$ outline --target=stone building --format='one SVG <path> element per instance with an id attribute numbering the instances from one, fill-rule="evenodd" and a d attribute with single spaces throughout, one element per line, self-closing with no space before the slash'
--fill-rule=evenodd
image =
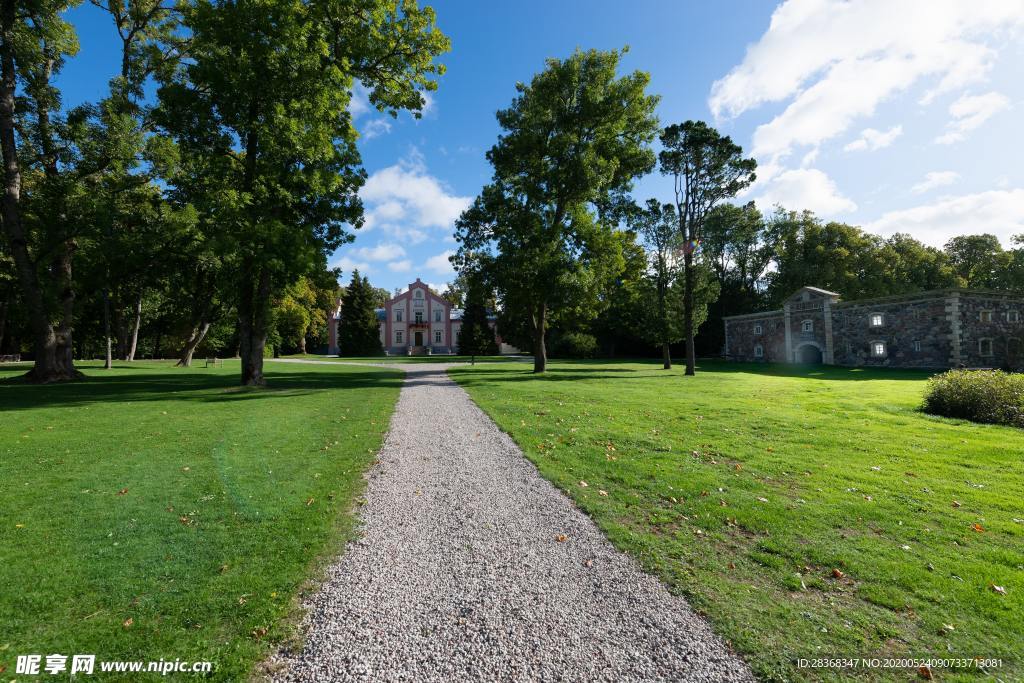
<path id="1" fill-rule="evenodd" d="M 1022 341 L 1024 337 L 1024 294 L 962 289 L 948 289 L 853 301 L 842 301 L 837 293 L 810 286 L 800 289 L 786 300 L 782 310 L 725 317 L 725 355 L 727 359 L 751 362 L 817 363 L 842 366 L 867 366 L 934 369 L 956 367 L 1021 369 L 1024 365 Z"/>
<path id="2" fill-rule="evenodd" d="M 387 301 L 384 307 L 376 309 L 381 346 L 388 355 L 409 355 L 452 354 L 457 352 L 458 338 L 462 317 L 462 310 L 452 307 L 450 303 L 432 291 L 422 280 L 418 278 L 404 292 Z M 337 326 L 342 314 L 340 299 L 335 309 L 328 317 L 328 354 L 338 355 Z M 500 354 L 518 353 L 518 349 L 506 344 L 496 335 Z M 496 327 L 496 318 L 492 316 L 490 322 L 492 328 Z"/>

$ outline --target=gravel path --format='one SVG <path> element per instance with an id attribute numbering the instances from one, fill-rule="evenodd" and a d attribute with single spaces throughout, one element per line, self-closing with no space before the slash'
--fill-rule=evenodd
<path id="1" fill-rule="evenodd" d="M 494 424 L 446 374 L 446 365 L 405 365 L 406 380 L 377 466 L 371 471 L 362 518 L 362 534 L 330 568 L 325 583 L 307 599 L 306 642 L 303 651 L 279 653 L 270 663 L 276 681 L 750 681 L 754 676 L 687 605 L 610 544 L 592 522 L 528 462 L 513 441 Z"/>

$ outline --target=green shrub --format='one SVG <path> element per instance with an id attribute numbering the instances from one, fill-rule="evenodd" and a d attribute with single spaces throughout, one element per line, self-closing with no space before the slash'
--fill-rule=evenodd
<path id="1" fill-rule="evenodd" d="M 595 336 L 584 333 L 570 332 L 559 335 L 552 346 L 552 356 L 560 358 L 592 358 L 596 354 L 598 346 Z"/>
<path id="2" fill-rule="evenodd" d="M 1024 428 L 1024 375 L 1007 373 L 999 370 L 953 370 L 933 377 L 928 383 L 923 409 L 927 413 L 949 417 L 966 419 L 977 422 L 1009 425 Z"/>

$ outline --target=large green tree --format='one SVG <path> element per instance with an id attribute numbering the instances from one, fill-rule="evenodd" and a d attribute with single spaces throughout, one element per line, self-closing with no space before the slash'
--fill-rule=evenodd
<path id="1" fill-rule="evenodd" d="M 648 250 L 649 272 L 642 301 L 644 338 L 662 347 L 663 369 L 672 369 L 670 345 L 682 338 L 682 327 L 680 323 L 681 304 L 676 286 L 679 267 L 680 238 L 675 207 L 670 204 L 662 204 L 655 199 L 651 199 L 633 215 L 631 223 L 643 238 Z"/>
<path id="2" fill-rule="evenodd" d="M 698 285 L 695 264 L 695 255 L 703 237 L 704 225 L 709 212 L 723 201 L 735 196 L 755 180 L 756 160 L 742 157 L 742 148 L 702 121 L 690 121 L 666 127 L 659 138 L 663 148 L 659 154 L 661 173 L 672 177 L 676 210 L 683 255 L 683 332 L 686 345 L 686 375 L 694 375 L 696 360 L 694 338 L 696 331 L 696 292 Z"/>
<path id="3" fill-rule="evenodd" d="M 347 110 L 357 81 L 368 89 L 370 103 L 393 114 L 404 109 L 419 114 L 425 102 L 421 91 L 436 89 L 435 77 L 444 69 L 433 60 L 449 48 L 449 41 L 437 28 L 433 11 L 410 0 L 253 0 L 245 2 L 197 0 L 184 11 L 184 24 L 190 34 L 189 61 L 160 87 L 162 125 L 174 134 L 184 154 L 196 157 L 216 207 L 219 228 L 231 238 L 224 243 L 237 260 L 236 298 L 240 340 L 242 384 L 263 385 L 263 349 L 272 326 L 271 303 L 291 283 L 315 270 L 323 255 L 352 238 L 345 226 L 361 226 L 362 208 L 357 192 L 366 177 L 356 145 L 357 135 Z"/>
<path id="4" fill-rule="evenodd" d="M 342 297 L 341 316 L 338 326 L 337 339 L 340 356 L 375 356 L 383 353 L 379 335 L 379 323 L 376 312 L 374 289 L 366 277 L 361 276 L 356 269 Z"/>
<path id="5" fill-rule="evenodd" d="M 77 221 L 69 213 L 68 200 L 74 189 L 61 171 L 61 147 L 55 127 L 54 113 L 60 109 L 60 97 L 52 82 L 67 57 L 78 51 L 77 39 L 72 28 L 61 16 L 74 3 L 50 0 L 30 3 L 2 0 L 0 4 L 0 145 L 4 166 L 4 192 L 2 200 L 2 223 L 17 276 L 33 343 L 34 366 L 25 377 L 36 382 L 66 381 L 80 376 L 73 363 L 73 306 L 72 261 L 76 246 Z"/>
<path id="6" fill-rule="evenodd" d="M 456 260 L 462 268 L 471 263 L 484 266 L 505 315 L 521 319 L 532 337 L 535 373 L 546 370 L 546 331 L 554 316 L 562 314 L 592 318 L 600 306 L 600 294 L 622 269 L 621 245 L 612 235 L 626 204 L 633 179 L 652 169 L 655 159 L 650 146 L 658 131 L 654 112 L 658 98 L 645 93 L 650 76 L 639 71 L 620 77 L 617 72 L 622 52 L 578 51 L 565 60 L 553 59 L 527 84 L 519 83 L 513 104 L 496 115 L 502 132 L 496 145 L 486 154 L 494 170 L 492 181 L 457 222 L 456 237 L 462 245 Z"/>

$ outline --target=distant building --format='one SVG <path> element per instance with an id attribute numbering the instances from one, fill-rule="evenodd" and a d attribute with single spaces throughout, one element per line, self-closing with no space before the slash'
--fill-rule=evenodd
<path id="1" fill-rule="evenodd" d="M 397 355 L 457 354 L 458 335 L 462 322 L 462 310 L 453 308 L 450 303 L 432 291 L 418 277 L 415 282 L 410 284 L 408 290 L 387 301 L 384 307 L 376 309 L 381 344 L 387 354 Z M 329 316 L 328 325 L 329 345 L 328 354 L 338 355 L 337 326 L 343 313 L 340 300 Z M 500 354 L 519 353 L 518 349 L 502 342 L 501 337 L 496 335 Z M 496 318 L 492 316 L 490 320 L 491 327 L 496 329 Z"/>
<path id="2" fill-rule="evenodd" d="M 800 289 L 786 300 L 782 310 L 725 317 L 725 354 L 728 359 L 748 362 L 821 363 L 829 365 L 940 369 L 953 367 L 1024 368 L 1022 341 L 1024 337 L 1024 295 L 980 290 L 949 289 L 845 302 L 837 293 L 810 286 Z"/>

